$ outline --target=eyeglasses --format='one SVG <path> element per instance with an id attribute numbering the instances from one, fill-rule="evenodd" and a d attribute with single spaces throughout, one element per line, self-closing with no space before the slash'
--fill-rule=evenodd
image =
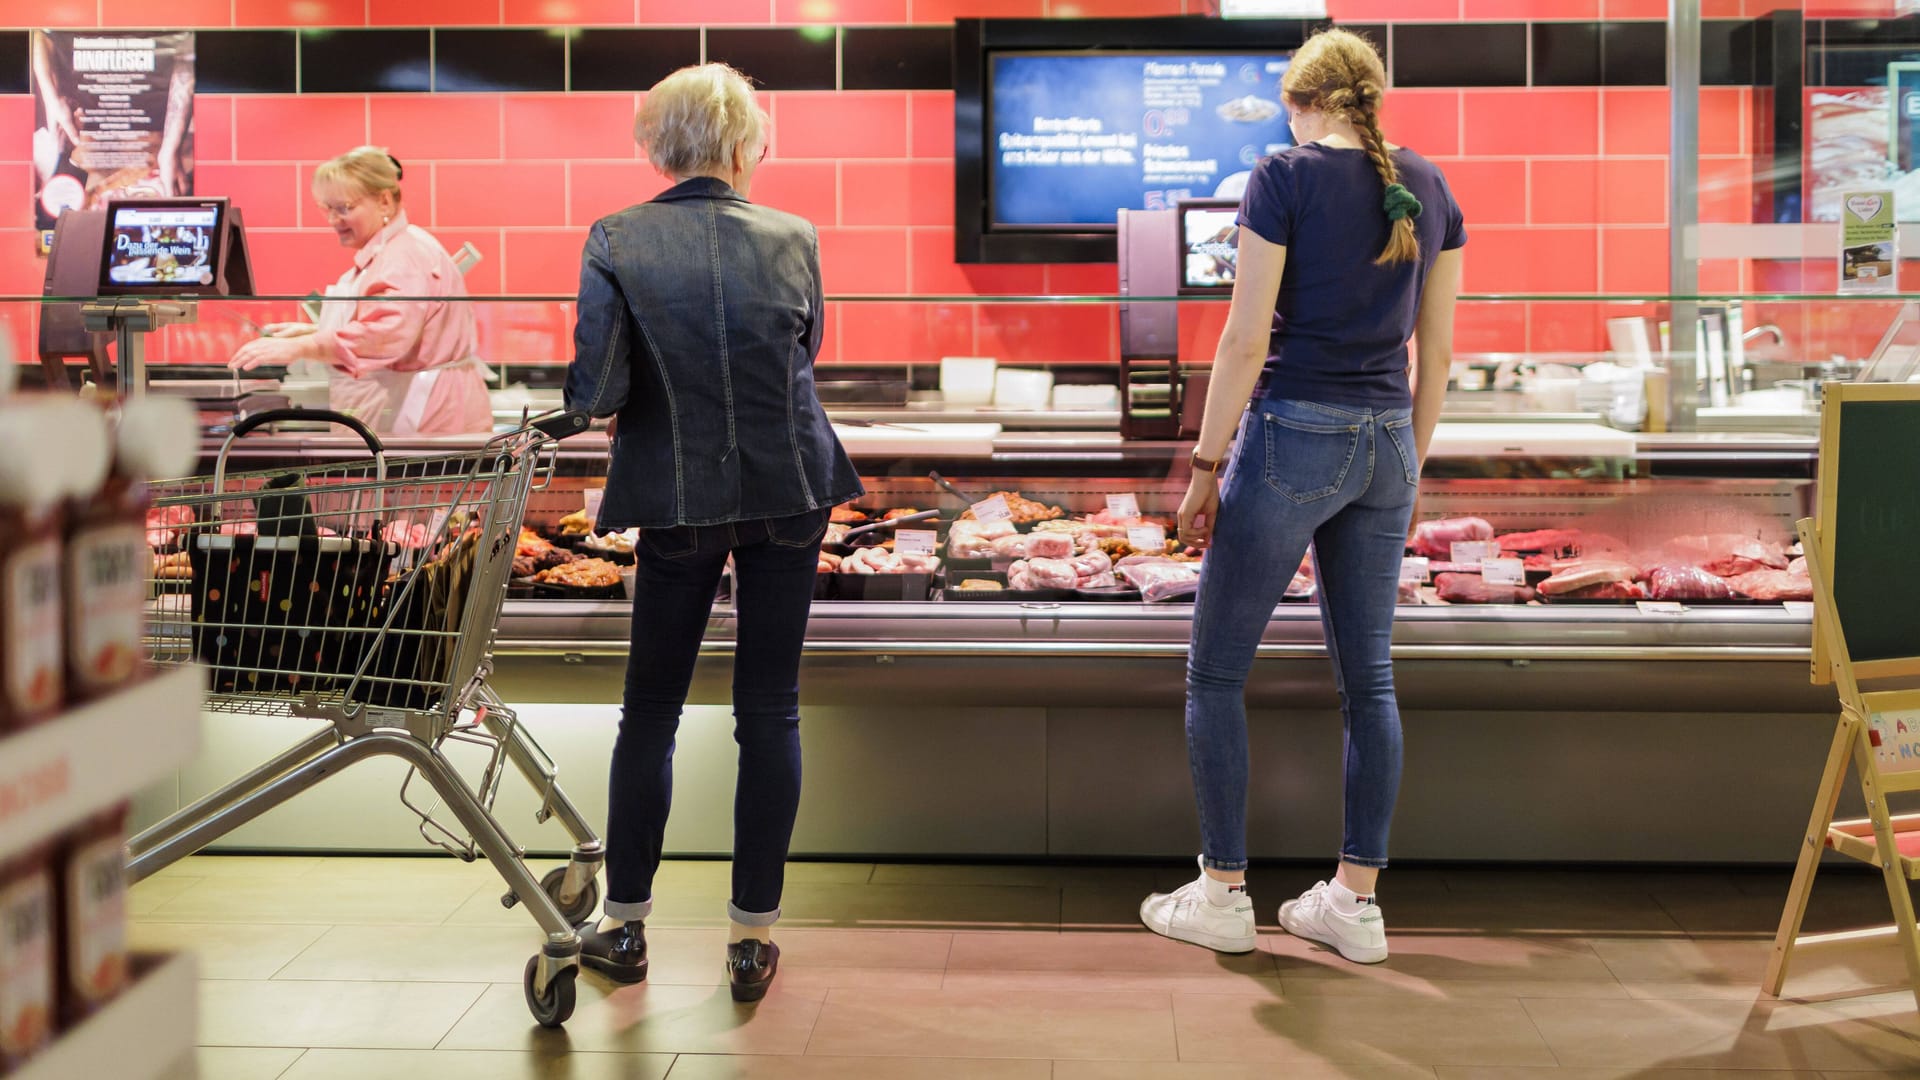
<path id="1" fill-rule="evenodd" d="M 346 217 L 359 205 L 367 200 L 363 197 L 342 203 L 326 204 L 319 204 L 319 207 L 329 219 Z"/>

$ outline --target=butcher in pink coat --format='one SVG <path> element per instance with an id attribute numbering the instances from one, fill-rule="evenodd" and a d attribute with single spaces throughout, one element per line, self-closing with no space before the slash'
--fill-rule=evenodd
<path id="1" fill-rule="evenodd" d="M 475 355 L 474 317 L 470 304 L 399 298 L 465 297 L 462 273 L 434 236 L 409 222 L 401 205 L 401 165 L 381 147 L 359 147 L 318 167 L 313 184 L 314 196 L 343 245 L 355 251 L 352 267 L 326 292 L 331 299 L 322 303 L 319 323 L 275 323 L 236 352 L 229 366 L 242 370 L 314 360 L 330 367 L 330 402 L 334 409 L 352 414 L 382 434 L 403 436 L 488 433 L 493 425 L 483 366 Z"/>

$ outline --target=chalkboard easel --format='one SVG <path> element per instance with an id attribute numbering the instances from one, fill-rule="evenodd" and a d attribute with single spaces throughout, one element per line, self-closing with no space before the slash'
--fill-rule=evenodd
<path id="1" fill-rule="evenodd" d="M 1920 936 L 1908 882 L 1920 878 L 1920 814 L 1894 815 L 1889 797 L 1920 790 L 1920 632 L 1920 582 L 1911 553 L 1920 534 L 1920 384 L 1829 384 L 1824 394 L 1817 517 L 1797 523 L 1814 591 L 1813 681 L 1836 686 L 1841 709 L 1762 987 L 1774 997 L 1780 993 L 1796 948 L 1896 938 L 1901 948 L 1916 1003 L 1920 1003 Z M 1891 926 L 1819 935 L 1800 935 L 1815 875 L 1827 850 L 1881 868 L 1895 921 Z M 1869 816 L 1854 820 L 1834 820 L 1850 765 L 1859 778 Z M 1861 691 L 1865 680 L 1899 680 L 1912 688 Z"/>

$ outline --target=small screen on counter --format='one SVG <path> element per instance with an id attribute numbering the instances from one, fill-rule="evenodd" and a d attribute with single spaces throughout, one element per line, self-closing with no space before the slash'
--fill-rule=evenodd
<path id="1" fill-rule="evenodd" d="M 1184 203 L 1179 207 L 1183 262 L 1182 291 L 1230 291 L 1236 277 L 1238 234 L 1238 203 L 1212 202 L 1208 203 Z"/>
<path id="2" fill-rule="evenodd" d="M 211 289 L 217 280 L 225 203 L 217 200 L 143 200 L 110 203 L 100 280 L 101 293 L 122 293 L 132 291 L 179 292 Z"/>
<path id="3" fill-rule="evenodd" d="M 1279 85 L 1289 61 L 1289 53 L 1092 53 L 1006 52 L 989 57 L 989 200 L 993 227 L 1046 229 L 1067 226 L 1114 226 L 1118 209 L 1161 210 L 1193 198 L 1239 199 L 1258 160 L 1292 144 L 1285 110 L 1279 102 Z"/>

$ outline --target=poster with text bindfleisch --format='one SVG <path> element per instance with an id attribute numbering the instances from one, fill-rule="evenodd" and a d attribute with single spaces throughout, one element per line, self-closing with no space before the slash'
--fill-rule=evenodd
<path id="1" fill-rule="evenodd" d="M 193 99 L 196 78 L 193 32 L 36 31 L 30 41 L 30 86 L 35 102 L 35 129 L 33 133 L 34 213 L 41 254 L 50 248 L 55 221 L 63 210 L 96 208 L 112 197 L 167 197 L 193 194 Z"/>

